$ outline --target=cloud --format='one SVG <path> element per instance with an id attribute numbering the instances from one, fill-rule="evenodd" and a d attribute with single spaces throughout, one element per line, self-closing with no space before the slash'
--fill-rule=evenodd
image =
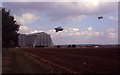
<path id="1" fill-rule="evenodd" d="M 33 2 L 35 3 L 31 2 L 9 2 L 11 3 L 5 2 L 3 3 L 3 7 L 6 7 L 7 9 L 11 9 L 14 14 L 19 15 L 25 13 L 36 13 L 38 14 L 45 13 L 50 21 L 55 22 L 59 21 L 63 21 L 63 23 L 74 22 L 79 22 L 86 17 L 92 15 L 97 15 L 106 14 L 117 11 L 118 7 L 117 4 L 119 3 L 115 2 L 106 2 L 92 1 L 90 2 Z"/>
<path id="2" fill-rule="evenodd" d="M 72 22 L 71 21 L 73 22 L 78 21 L 78 22 L 85 18 L 85 17 L 93 15 L 107 14 L 112 12 L 117 11 L 117 7 L 116 3 L 99 2 L 95 4 L 94 2 L 79 2 L 77 3 L 56 3 L 52 5 L 54 6 L 52 10 L 52 11 L 51 11 L 48 13 L 47 14 L 50 18 L 52 21 L 58 21 L 62 19 L 66 20 L 64 21 L 68 20 L 68 22 Z M 53 10 L 55 12 L 52 12 Z M 107 8 L 112 8 L 110 9 Z"/>
<path id="3" fill-rule="evenodd" d="M 0 7 L 2 7 L 2 3 L 1 0 L 0 1 Z"/>
<path id="4" fill-rule="evenodd" d="M 27 34 L 31 32 L 33 30 L 27 26 L 23 25 L 25 26 L 20 26 L 19 31 L 21 33 L 26 33 Z"/>
<path id="5" fill-rule="evenodd" d="M 33 34 L 34 33 L 45 32 L 43 31 L 39 30 L 41 31 L 37 30 L 32 30 L 34 31 L 29 32 Z"/>
<path id="6" fill-rule="evenodd" d="M 55 30 L 50 30 L 46 32 L 51 35 L 53 40 L 55 44 L 66 44 L 79 43 L 79 44 L 82 43 L 82 44 L 85 43 L 101 43 L 105 42 L 105 38 L 104 32 L 102 32 L 94 31 L 92 27 L 89 27 L 85 30 L 84 30 L 76 28 L 67 28 L 60 32 L 57 32 L 56 34 Z M 100 41 L 103 40 L 104 40 L 104 41 Z"/>
<path id="7" fill-rule="evenodd" d="M 81 29 L 75 28 L 73 28 L 73 31 L 79 31 Z"/>
<path id="8" fill-rule="evenodd" d="M 46 19 L 50 21 L 44 21 L 49 23 L 49 26 L 51 23 L 49 22 L 53 22 L 52 24 L 56 22 L 61 23 L 75 23 L 80 22 L 86 18 L 90 16 L 103 15 L 110 14 L 114 12 L 117 12 L 118 8 L 117 4 L 119 3 L 115 2 L 99 2 L 99 0 L 94 1 L 96 0 L 89 1 L 91 0 L 85 0 L 91 2 L 7 2 L 3 3 L 3 6 L 11 10 L 11 13 L 15 15 L 15 18 L 19 20 L 21 24 L 26 25 L 30 25 L 28 24 L 33 23 L 36 21 L 41 19 L 41 17 L 36 16 L 39 15 L 46 16 L 43 18 L 48 18 Z M 62 43 L 60 44 L 69 43 L 108 43 L 113 42 L 114 44 L 117 40 L 117 33 L 115 29 L 111 28 L 110 28 L 105 31 L 97 32 L 99 31 L 95 30 L 92 26 L 89 27 L 85 29 L 87 30 L 83 30 L 78 28 L 66 28 L 61 32 L 56 33 L 55 30 L 50 30 L 46 31 L 47 33 L 51 35 L 55 43 L 57 44 Z M 41 32 L 40 30 L 32 29 L 27 26 L 22 26 L 20 30 L 21 32 L 28 33 L 32 33 Z M 109 19 L 114 20 L 116 19 L 116 17 L 110 16 Z M 43 29 L 44 27 L 41 27 L 41 31 Z M 104 0 L 106 1 L 108 0 Z M 46 29 L 48 29 L 47 27 Z M 42 26 L 42 23 L 41 24 Z M 43 24 L 44 26 L 44 23 Z"/>
<path id="9" fill-rule="evenodd" d="M 107 37 L 113 39 L 117 39 L 118 38 L 118 34 L 115 30 L 114 28 L 111 28 L 107 29 L 106 33 L 107 31 Z"/>
<path id="10" fill-rule="evenodd" d="M 21 26 L 20 27 L 19 32 L 25 34 L 30 34 L 42 32 L 45 32 L 41 30 L 36 30 L 29 27 L 25 25 Z"/>
<path id="11" fill-rule="evenodd" d="M 107 30 L 108 34 L 110 32 L 114 32 L 116 30 L 113 28 L 108 28 Z"/>
<path id="12" fill-rule="evenodd" d="M 67 28 L 65 29 L 61 32 L 56 33 L 54 30 L 49 30 L 47 33 L 51 35 L 53 40 L 55 44 L 74 44 L 74 43 L 78 44 L 82 43 L 81 44 L 85 43 L 83 44 L 110 44 L 117 43 L 118 39 L 117 37 L 118 35 L 115 29 L 113 28 L 109 28 L 105 31 L 103 32 L 99 32 L 94 30 L 93 27 L 89 27 L 85 30 L 84 30 L 76 28 Z"/>
<path id="13" fill-rule="evenodd" d="M 115 1 L 111 0 L 101 0 L 103 1 L 99 0 L 34 0 L 36 1 L 32 0 L 3 0 L 3 2 L 86 2 L 90 1 L 91 3 L 91 1 L 104 2 L 118 2 L 120 0 L 113 0 Z"/>
<path id="14" fill-rule="evenodd" d="M 34 22 L 38 20 L 40 20 L 40 16 L 36 16 L 33 14 L 27 13 L 25 13 L 20 16 L 18 16 L 14 15 L 15 19 L 20 22 L 20 23 L 24 25 L 25 24 L 29 24 Z"/>
<path id="15" fill-rule="evenodd" d="M 88 31 L 92 31 L 94 29 L 92 27 L 88 27 Z"/>
<path id="16" fill-rule="evenodd" d="M 80 15 L 82 16 L 70 16 L 63 19 L 63 23 L 67 23 L 74 22 L 79 22 L 87 17 L 84 15 Z"/>
<path id="17" fill-rule="evenodd" d="M 108 37 L 111 38 L 116 38 L 117 37 L 117 33 L 108 33 Z"/>
<path id="18" fill-rule="evenodd" d="M 116 21 L 118 21 L 118 17 L 111 16 L 107 17 L 111 20 Z"/>
<path id="19" fill-rule="evenodd" d="M 92 27 L 88 27 L 88 29 L 87 30 L 83 30 L 76 28 L 67 28 L 60 32 L 57 32 L 56 34 L 55 30 L 51 30 L 47 31 L 47 33 L 53 35 L 51 36 L 56 37 L 56 35 L 67 36 L 79 36 L 84 37 L 85 35 L 85 37 L 98 36 L 102 36 L 103 34 L 103 32 L 101 32 L 93 31 L 93 28 Z"/>
<path id="20" fill-rule="evenodd" d="M 51 35 L 52 39 L 55 45 L 56 44 L 106 44 L 117 43 L 118 39 L 117 35 L 118 37 L 118 35 L 115 29 L 113 28 L 109 28 L 105 31 L 103 32 L 99 32 L 93 29 L 93 27 L 89 27 L 85 30 L 84 30 L 77 28 L 66 28 L 62 31 L 56 33 L 54 29 L 46 31 L 40 30 L 30 29 L 29 27 L 25 26 L 21 26 L 20 31 L 20 32 L 29 34 L 41 32 L 45 32 Z"/>

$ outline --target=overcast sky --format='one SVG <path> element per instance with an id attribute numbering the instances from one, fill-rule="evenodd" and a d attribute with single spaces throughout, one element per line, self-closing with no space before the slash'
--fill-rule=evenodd
<path id="1" fill-rule="evenodd" d="M 86 2 L 2 2 L 2 6 L 6 8 L 7 10 L 10 9 L 12 14 L 20 25 L 21 25 L 19 33 L 25 33 L 27 34 L 41 32 L 45 32 L 51 35 L 54 44 L 117 44 L 118 42 L 118 2 L 101 2 L 98 0 L 86 0 Z M 55 27 L 59 27 L 57 26 L 61 26 L 65 29 L 61 32 L 56 33 L 54 29 Z M 100 21 L 97 17 L 99 16 L 103 16 L 103 19 L 100 19 Z M 104 1 L 109 1 L 107 0 L 106 0 Z M 30 0 L 32 1 L 34 0 Z M 64 1 L 66 0 L 62 0 Z"/>

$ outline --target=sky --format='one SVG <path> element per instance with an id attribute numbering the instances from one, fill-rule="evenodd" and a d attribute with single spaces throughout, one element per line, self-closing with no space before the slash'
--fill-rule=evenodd
<path id="1" fill-rule="evenodd" d="M 50 34 L 54 44 L 97 44 L 118 44 L 118 1 L 117 3 L 118 0 L 113 1 L 115 2 L 109 2 L 113 0 L 104 0 L 104 2 L 102 2 L 99 0 L 85 0 L 85 2 L 82 1 L 78 2 L 74 0 L 62 0 L 61 2 L 57 1 L 59 2 L 53 0 L 50 2 L 47 0 L 46 1 L 46 2 L 42 0 L 34 2 L 33 0 L 24 0 L 26 2 L 22 2 L 19 0 L 5 0 L 7 1 L 2 1 L 2 5 L 0 5 L 0 6 L 5 7 L 8 11 L 10 8 L 10 14 L 14 16 L 17 23 L 21 25 L 20 28 L 19 33 L 28 34 L 30 34 L 40 32 L 45 32 L 49 34 Z M 55 28 L 59 26 L 61 26 L 65 29 L 64 30 L 56 33 L 54 29 Z M 98 20 L 98 16 L 103 16 L 103 19 Z"/>

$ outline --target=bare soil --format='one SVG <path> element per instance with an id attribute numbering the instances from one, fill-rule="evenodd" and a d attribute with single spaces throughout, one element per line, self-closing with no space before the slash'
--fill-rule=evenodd
<path id="1" fill-rule="evenodd" d="M 52 72 L 56 72 L 60 73 L 58 72 L 70 73 L 68 72 L 73 73 L 119 73 L 120 66 L 119 57 L 119 48 L 20 48 L 18 49 L 22 51 L 27 55 L 31 55 L 43 65 L 46 67 L 48 66 L 48 68 L 52 67 Z"/>

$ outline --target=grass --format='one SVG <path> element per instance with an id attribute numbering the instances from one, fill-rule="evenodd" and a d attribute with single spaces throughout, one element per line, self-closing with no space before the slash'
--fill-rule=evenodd
<path id="1" fill-rule="evenodd" d="M 2 70 L 3 74 L 6 73 L 49 73 L 49 71 L 44 68 L 39 62 L 36 62 L 36 60 L 29 56 L 27 56 L 21 51 L 15 48 L 3 48 L 3 51 L 2 56 L 3 54 L 2 58 L 3 62 L 2 60 L 3 65 L 2 69 L 4 70 Z"/>

